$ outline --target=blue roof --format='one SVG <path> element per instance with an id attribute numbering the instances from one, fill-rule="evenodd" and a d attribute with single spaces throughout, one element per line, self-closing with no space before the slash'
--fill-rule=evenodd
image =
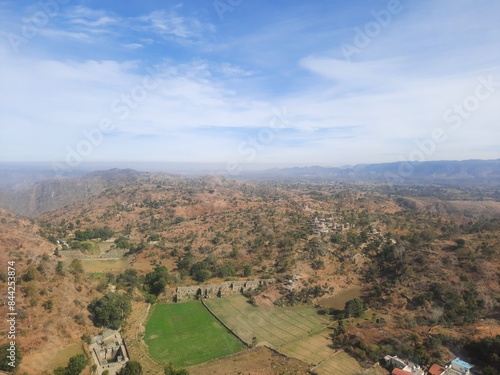
<path id="1" fill-rule="evenodd" d="M 465 368 L 470 369 L 474 366 L 458 358 L 455 359 L 451 362 L 454 363 Z"/>

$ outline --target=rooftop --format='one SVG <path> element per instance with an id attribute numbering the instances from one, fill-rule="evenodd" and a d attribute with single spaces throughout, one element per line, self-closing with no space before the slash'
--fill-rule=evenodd
<path id="1" fill-rule="evenodd" d="M 430 368 L 428 372 L 429 372 L 429 375 L 440 375 L 444 372 L 445 368 L 437 364 L 433 364 Z"/>
<path id="2" fill-rule="evenodd" d="M 402 370 L 398 368 L 394 368 L 392 372 L 392 375 L 412 375 L 411 372 L 409 372 Z"/>
<path id="3" fill-rule="evenodd" d="M 459 359 L 458 357 L 451 362 L 453 363 L 460 366 L 466 368 L 466 369 L 470 369 L 474 366 L 464 361 Z"/>

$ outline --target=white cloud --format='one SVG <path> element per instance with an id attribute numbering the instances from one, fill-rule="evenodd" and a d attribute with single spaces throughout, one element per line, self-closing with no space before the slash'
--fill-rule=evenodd
<path id="1" fill-rule="evenodd" d="M 71 23 L 76 24 L 83 25 L 87 27 L 91 27 L 102 26 L 112 24 L 114 24 L 118 22 L 117 20 L 107 16 L 103 16 L 94 21 L 92 21 L 80 18 L 72 19 L 70 21 Z"/>
<path id="2" fill-rule="evenodd" d="M 139 17 L 138 19 L 146 24 L 145 27 L 150 30 L 160 35 L 167 36 L 172 36 L 176 38 L 185 39 L 198 38 L 202 36 L 204 32 L 213 32 L 216 28 L 211 24 L 202 22 L 198 19 L 194 17 L 189 17 L 181 16 L 174 12 L 162 10 L 157 10 L 152 12 L 148 15 Z"/>
<path id="3" fill-rule="evenodd" d="M 134 50 L 135 49 L 139 49 L 145 47 L 142 44 L 138 43 L 131 43 L 127 44 L 123 44 L 123 45 L 125 48 Z"/>

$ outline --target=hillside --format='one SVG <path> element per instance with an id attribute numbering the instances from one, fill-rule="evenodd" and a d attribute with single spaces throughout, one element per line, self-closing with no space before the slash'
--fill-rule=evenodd
<path id="1" fill-rule="evenodd" d="M 89 199 L 109 187 L 133 182 L 139 178 L 140 173 L 130 170 L 112 170 L 104 172 L 96 172 L 88 173 L 81 177 L 66 177 L 55 179 L 37 181 L 32 184 L 24 184 L 17 188 L 5 189 L 0 189 L 0 207 L 2 207 L 23 216 L 34 217 L 46 212 L 60 208 L 72 203 L 84 201 Z M 13 181 L 22 178 L 18 175 L 12 177 Z"/>
<path id="2" fill-rule="evenodd" d="M 390 184 L 429 184 L 458 185 L 497 184 L 500 180 L 500 160 L 495 160 L 434 161 L 416 162 L 403 162 L 368 164 L 340 167 L 302 167 L 275 169 L 262 172 L 247 173 L 242 177 L 272 180 L 279 179 L 290 181 L 299 179 L 317 181 L 365 181 L 380 182 Z"/>
<path id="3" fill-rule="evenodd" d="M 213 177 L 189 179 L 160 174 L 126 172 L 128 180 L 119 172 L 116 182 L 103 186 L 88 199 L 72 203 L 28 221 L 2 210 L 2 234 L 4 254 L 16 254 L 22 273 L 34 266 L 37 284 L 20 285 L 28 288 L 23 301 L 30 324 L 30 337 L 22 340 L 23 349 L 36 356 L 57 342 L 79 344 L 81 335 L 97 333 L 87 316 L 86 307 L 92 298 L 105 292 L 109 283 L 136 300 L 140 312 L 147 296 L 142 293 L 144 276 L 160 264 L 169 269 L 168 286 L 158 297 L 160 301 L 172 302 L 176 286 L 217 283 L 226 280 L 244 280 L 250 278 L 276 278 L 277 283 L 248 297 L 254 305 L 264 308 L 318 304 L 331 321 L 332 345 L 345 350 L 368 367 L 386 353 L 403 355 L 425 365 L 435 361 L 443 363 L 457 355 L 473 358 L 465 349 L 468 342 L 500 333 L 499 320 L 500 287 L 498 280 L 500 261 L 500 203 L 490 199 L 474 199 L 476 190 L 467 188 L 423 187 L 384 187 L 378 184 L 346 182 L 245 182 Z M 365 311 L 361 318 L 342 316 L 327 302 L 343 293 L 363 300 Z M 66 268 L 75 259 L 81 259 L 85 274 L 74 275 Z M 136 343 L 137 333 L 130 338 L 134 354 L 143 353 Z M 57 261 L 64 262 L 64 276 L 56 271 Z M 54 302 L 51 313 L 43 305 L 49 298 Z M 130 322 L 126 332 L 140 330 Z M 60 314 L 66 318 L 52 324 Z M 152 362 L 151 372 L 159 370 Z"/>
<path id="4" fill-rule="evenodd" d="M 0 210 L 0 261 L 3 266 L 0 275 L 2 281 L 7 281 L 7 262 L 13 260 L 16 273 L 16 343 L 23 355 L 20 373 L 37 374 L 52 374 L 51 370 L 58 365 L 65 365 L 70 355 L 82 352 L 81 335 L 96 332 L 87 316 L 86 306 L 92 297 L 92 288 L 83 278 L 78 280 L 68 272 L 69 262 L 63 262 L 63 270 L 57 273 L 57 262 L 62 260 L 53 255 L 55 246 L 38 235 L 39 228 L 34 221 L 25 219 L 4 210 Z M 6 338 L 9 327 L 6 319 L 1 319 L 0 332 L 1 337 Z M 7 299 L 4 293 L 0 312 L 4 317 L 7 313 Z"/>

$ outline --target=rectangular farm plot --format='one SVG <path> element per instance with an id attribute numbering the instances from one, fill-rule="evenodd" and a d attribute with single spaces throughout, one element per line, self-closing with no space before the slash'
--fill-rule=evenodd
<path id="1" fill-rule="evenodd" d="M 259 344 L 266 344 L 276 348 L 280 347 L 295 340 L 315 334 L 324 329 L 329 322 L 327 319 L 317 314 L 316 310 L 311 307 L 292 307 L 258 308 L 249 304 L 243 296 L 237 295 L 228 298 L 218 299 L 210 299 L 205 301 L 208 307 L 213 311 L 215 315 L 237 334 L 238 336 L 248 344 L 252 344 L 254 336 Z"/>
<path id="2" fill-rule="evenodd" d="M 293 341 L 279 348 L 278 350 L 285 355 L 299 359 L 307 363 L 316 365 L 335 354 L 335 350 L 331 348 L 332 340 L 329 336 L 329 330 L 325 329 L 319 333 L 305 338 Z"/>
<path id="3" fill-rule="evenodd" d="M 206 308 L 198 301 L 176 304 L 161 304 L 154 307 L 146 324 L 145 341 L 148 346 L 149 355 L 158 362 L 167 363 L 171 362 L 177 366 L 189 366 L 201 363 L 238 352 L 245 348 L 243 344 L 214 318 Z"/>
<path id="4" fill-rule="evenodd" d="M 362 371 L 362 368 L 357 361 L 341 349 L 332 356 L 323 362 L 318 366 L 314 368 L 314 372 L 320 375 L 355 375 Z"/>

